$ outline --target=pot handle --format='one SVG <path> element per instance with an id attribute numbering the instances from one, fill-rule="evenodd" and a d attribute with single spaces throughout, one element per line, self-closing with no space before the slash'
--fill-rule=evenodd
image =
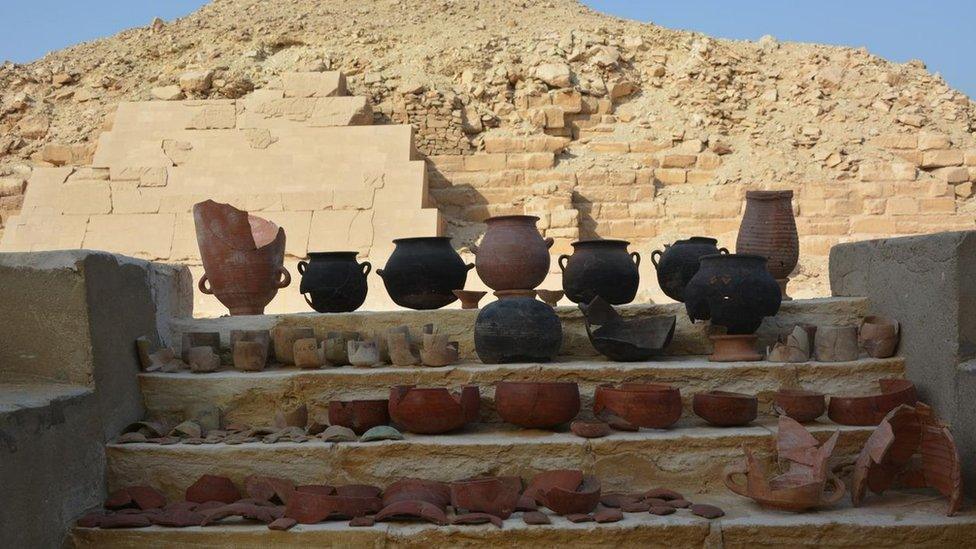
<path id="1" fill-rule="evenodd" d="M 663 252 L 659 250 L 654 250 L 651 254 L 651 260 L 656 270 L 658 268 L 660 259 L 663 254 Z"/>
<path id="2" fill-rule="evenodd" d="M 307 269 L 307 267 L 308 263 L 306 261 L 302 260 L 303 261 L 299 261 L 297 265 L 297 269 L 300 275 L 304 275 Z"/>
<path id="3" fill-rule="evenodd" d="M 734 476 L 739 475 L 745 476 L 747 473 L 743 463 L 739 463 L 729 467 L 725 470 L 723 480 L 726 487 L 733 492 L 741 496 L 750 497 L 746 488 L 745 485 L 736 483 L 733 479 Z"/>
<path id="4" fill-rule="evenodd" d="M 554 244 L 554 238 L 552 237 L 547 237 L 544 239 L 547 249 L 551 248 Z"/>
<path id="5" fill-rule="evenodd" d="M 366 276 L 371 272 L 372 268 L 372 267 L 371 263 L 367 261 L 362 263 L 361 266 L 363 273 L 364 276 Z"/>
<path id="6" fill-rule="evenodd" d="M 474 263 L 469 263 L 465 265 L 466 272 L 467 271 L 469 271 L 476 266 L 475 265 Z"/>
<path id="7" fill-rule="evenodd" d="M 275 286 L 280 289 L 289 286 L 291 282 L 291 276 L 287 269 L 283 266 L 278 268 L 278 280 Z"/>
<path id="8" fill-rule="evenodd" d="M 383 278 L 384 274 L 384 269 L 378 269 L 374 272 L 376 272 L 376 274 L 382 278 Z"/>
<path id="9" fill-rule="evenodd" d="M 641 261 L 641 257 L 639 253 L 635 251 L 636 252 L 631 252 L 630 255 L 634 262 L 636 266 L 639 266 Z"/>
<path id="10" fill-rule="evenodd" d="M 314 309 L 314 306 L 308 295 L 303 293 L 303 296 L 308 305 Z"/>
<path id="11" fill-rule="evenodd" d="M 833 484 L 834 492 L 830 493 L 825 491 L 825 498 L 822 503 L 825 506 L 833 505 L 839 502 L 844 496 L 846 491 L 846 487 L 842 481 L 832 473 L 830 473 L 828 479 L 829 482 Z"/>
<path id="12" fill-rule="evenodd" d="M 571 256 L 563 254 L 558 257 L 557 262 L 562 272 L 565 272 L 568 261 Z"/>
<path id="13" fill-rule="evenodd" d="M 729 255 L 730 253 L 728 249 L 724 247 L 720 248 L 719 249 L 719 253 L 723 255 Z"/>
<path id="14" fill-rule="evenodd" d="M 201 293 L 208 295 L 213 295 L 212 287 L 208 284 L 209 280 L 208 276 L 204 273 L 198 281 L 198 288 Z"/>

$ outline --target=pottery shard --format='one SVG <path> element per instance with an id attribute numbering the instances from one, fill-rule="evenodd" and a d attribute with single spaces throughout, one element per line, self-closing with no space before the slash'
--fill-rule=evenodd
<path id="1" fill-rule="evenodd" d="M 648 511 L 651 514 L 661 516 L 668 515 L 672 514 L 676 512 L 676 508 L 666 505 L 656 505 L 650 507 Z"/>
<path id="2" fill-rule="evenodd" d="M 476 525 L 490 523 L 499 528 L 503 528 L 503 522 L 501 518 L 488 513 L 467 513 L 456 516 L 450 523 L 454 525 Z"/>
<path id="3" fill-rule="evenodd" d="M 448 484 L 443 482 L 417 479 L 402 479 L 388 486 L 383 493 L 383 505 L 388 506 L 399 501 L 426 501 L 442 509 L 450 504 L 451 499 L 450 488 Z"/>
<path id="4" fill-rule="evenodd" d="M 647 491 L 643 494 L 643 499 L 654 498 L 666 501 L 680 499 L 684 499 L 683 495 L 673 490 L 666 488 L 662 488 L 654 488 Z"/>
<path id="5" fill-rule="evenodd" d="M 245 492 L 249 498 L 262 501 L 275 501 L 282 504 L 287 504 L 290 494 L 295 491 L 295 486 L 293 482 L 284 478 L 266 477 L 253 475 L 246 478 L 244 482 Z"/>
<path id="6" fill-rule="evenodd" d="M 356 517 L 350 520 L 349 525 L 351 527 L 370 527 L 374 526 L 375 522 L 375 518 L 371 516 L 363 516 L 359 517 Z"/>
<path id="7" fill-rule="evenodd" d="M 547 525 L 551 524 L 551 520 L 545 513 L 536 511 L 526 512 L 523 515 L 523 520 L 525 524 L 530 525 Z"/>
<path id="8" fill-rule="evenodd" d="M 635 513 L 646 512 L 650 509 L 650 504 L 645 501 L 632 501 L 623 503 L 619 506 L 621 511 L 629 513 Z"/>
<path id="9" fill-rule="evenodd" d="M 573 514 L 568 514 L 565 518 L 571 522 L 575 523 L 594 522 L 594 516 L 586 513 L 575 513 Z"/>
<path id="10" fill-rule="evenodd" d="M 303 429 L 307 426 L 308 420 L 308 410 L 305 402 L 297 405 L 277 410 L 275 416 L 275 426 L 280 429 L 291 427 L 299 427 Z"/>
<path id="11" fill-rule="evenodd" d="M 635 502 L 641 499 L 639 495 L 615 493 L 602 494 L 601 500 L 601 504 L 610 508 L 619 508 L 626 504 Z"/>
<path id="12" fill-rule="evenodd" d="M 235 368 L 241 371 L 259 371 L 263 370 L 267 361 L 267 345 L 257 341 L 237 341 L 233 347 L 233 360 Z"/>
<path id="13" fill-rule="evenodd" d="M 610 435 L 612 431 L 610 425 L 602 421 L 584 420 L 576 420 L 571 423 L 571 431 L 577 436 L 584 438 L 601 438 Z"/>
<path id="14" fill-rule="evenodd" d="M 620 509 L 603 509 L 593 515 L 594 520 L 598 523 L 611 523 L 620 521 L 624 518 L 623 513 Z"/>
<path id="15" fill-rule="evenodd" d="M 229 478 L 220 476 L 210 475 L 203 475 L 192 485 L 186 491 L 186 500 L 203 504 L 204 503 L 217 501 L 229 504 L 241 499 L 241 495 L 238 489 Z"/>
<path id="16" fill-rule="evenodd" d="M 442 509 L 428 502 L 415 500 L 413 501 L 400 501 L 392 504 L 385 507 L 378 513 L 374 517 L 377 522 L 384 522 L 408 520 L 414 520 L 418 519 L 440 525 L 448 525 L 447 517 Z"/>
<path id="17" fill-rule="evenodd" d="M 271 522 L 267 527 L 272 530 L 283 531 L 288 530 L 296 525 L 298 522 L 294 519 L 286 517 L 281 517 Z"/>
<path id="18" fill-rule="evenodd" d="M 520 496 L 516 505 L 516 511 L 535 511 L 538 509 L 538 505 L 534 499 L 524 494 Z"/>
<path id="19" fill-rule="evenodd" d="M 98 526 L 103 529 L 120 528 L 139 528 L 151 526 L 152 523 L 149 516 L 144 514 L 131 514 L 115 513 L 117 514 L 105 515 L 99 521 Z"/>
<path id="20" fill-rule="evenodd" d="M 724 511 L 719 507 L 707 504 L 694 504 L 689 508 L 693 514 L 709 519 L 713 519 L 721 517 L 725 515 Z"/>
<path id="21" fill-rule="evenodd" d="M 268 524 L 282 517 L 283 512 L 283 508 L 278 506 L 272 506 L 258 505 L 251 503 L 237 502 L 214 509 L 204 513 L 204 521 L 200 524 L 205 526 L 216 522 L 224 518 L 234 516 L 239 516 L 246 519 L 255 520 Z"/>
<path id="22" fill-rule="evenodd" d="M 133 502 L 130 494 L 125 488 L 111 493 L 102 505 L 107 509 L 114 510 L 129 507 L 131 506 Z"/>
<path id="23" fill-rule="evenodd" d="M 181 527 L 197 526 L 201 525 L 205 518 L 204 514 L 193 510 L 182 508 L 169 509 L 151 517 L 152 523 L 159 526 L 183 528 Z"/>
<path id="24" fill-rule="evenodd" d="M 217 371 L 220 367 L 220 357 L 215 353 L 211 347 L 207 346 L 193 347 L 189 349 L 188 356 L 188 360 L 191 370 L 196 373 L 208 373 Z"/>
<path id="25" fill-rule="evenodd" d="M 293 358 L 294 364 L 300 368 L 307 369 L 315 369 L 323 366 L 323 357 L 320 351 L 318 342 L 314 337 L 295 340 L 293 344 Z"/>
<path id="26" fill-rule="evenodd" d="M 166 505 L 166 498 L 161 492 L 150 486 L 134 486 L 126 488 L 137 508 L 144 510 L 162 508 Z"/>
<path id="27" fill-rule="evenodd" d="M 543 498 L 546 493 L 553 488 L 559 487 L 565 490 L 574 490 L 583 482 L 583 473 L 579 470 L 553 470 L 539 473 L 534 476 L 528 486 L 524 491 L 523 496 L 531 498 L 540 504 L 544 504 Z"/>

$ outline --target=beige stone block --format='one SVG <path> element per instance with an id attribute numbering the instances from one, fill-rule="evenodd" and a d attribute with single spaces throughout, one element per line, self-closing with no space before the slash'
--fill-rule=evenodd
<path id="1" fill-rule="evenodd" d="M 714 171 L 708 170 L 693 170 L 695 169 L 687 171 L 687 182 L 691 184 L 705 184 L 713 182 L 715 179 L 715 175 Z"/>
<path id="2" fill-rule="evenodd" d="M 632 217 L 637 218 L 658 218 L 664 216 L 664 209 L 661 203 L 654 202 L 637 202 L 629 204 L 629 212 Z"/>
<path id="3" fill-rule="evenodd" d="M 427 157 L 428 164 L 432 169 L 443 172 L 454 172 L 463 171 L 464 167 L 464 156 L 458 155 L 431 155 Z M 487 152 L 506 152 L 499 150 L 491 150 Z M 502 138 L 507 140 L 510 138 Z"/>
<path id="4" fill-rule="evenodd" d="M 175 216 L 171 214 L 112 214 L 110 215 L 94 215 L 90 217 L 83 244 L 84 248 L 124 254 L 150 260 L 169 259 L 175 228 Z"/>
<path id="5" fill-rule="evenodd" d="M 559 107 L 566 113 L 580 113 L 583 108 L 581 95 L 578 91 L 570 89 L 567 89 L 550 92 L 552 100 L 552 105 Z"/>
<path id="6" fill-rule="evenodd" d="M 334 210 L 312 212 L 311 226 L 309 234 L 307 249 L 313 251 L 364 251 L 369 249 L 373 242 L 373 212 L 368 210 Z M 388 221 L 381 221 L 380 225 L 387 225 Z"/>
<path id="7" fill-rule="evenodd" d="M 915 166 L 909 163 L 897 162 L 870 162 L 861 165 L 859 172 L 860 180 L 865 181 L 912 181 L 916 179 L 917 175 L 917 170 Z"/>
<path id="8" fill-rule="evenodd" d="M 160 199 L 163 191 L 159 189 L 143 188 L 145 189 L 136 188 L 134 189 L 113 189 L 111 193 L 111 210 L 113 214 L 158 213 L 160 208 Z"/>
<path id="9" fill-rule="evenodd" d="M 916 166 L 920 165 L 922 162 L 923 152 L 918 150 L 900 149 L 902 150 L 895 150 L 894 154 L 903 160 Z"/>
<path id="10" fill-rule="evenodd" d="M 550 222 L 550 226 L 554 228 L 578 228 L 579 222 L 579 214 L 578 210 L 573 209 L 571 210 L 555 210 L 551 211 L 549 216 Z"/>
<path id="11" fill-rule="evenodd" d="M 962 198 L 968 198 L 972 196 L 973 190 L 973 182 L 967 182 L 954 186 L 954 192 L 955 196 Z"/>
<path id="12" fill-rule="evenodd" d="M 887 200 L 886 214 L 891 215 L 910 215 L 918 213 L 919 209 L 919 200 L 914 197 L 894 197 Z"/>
<path id="13" fill-rule="evenodd" d="M 333 200 L 334 192 L 331 186 L 322 189 L 299 192 L 281 193 L 281 200 L 282 210 L 287 211 L 307 211 L 328 210 L 333 209 Z"/>
<path id="14" fill-rule="evenodd" d="M 570 142 L 570 138 L 546 135 L 530 137 L 524 139 L 524 146 L 523 148 L 525 152 L 552 152 L 558 154 L 563 151 Z"/>
<path id="15" fill-rule="evenodd" d="M 192 212 L 192 209 L 195 204 L 206 200 L 213 196 L 201 193 L 181 193 L 179 194 L 165 194 L 160 197 L 159 213 L 187 213 Z"/>
<path id="16" fill-rule="evenodd" d="M 924 151 L 938 149 L 946 149 L 950 148 L 951 144 L 949 136 L 941 133 L 921 132 L 918 135 L 917 148 Z"/>
<path id="17" fill-rule="evenodd" d="M 545 152 L 537 153 L 512 153 L 507 155 L 507 168 L 512 169 L 541 170 L 552 168 L 555 164 L 555 157 L 553 153 Z"/>
<path id="18" fill-rule="evenodd" d="M 494 153 L 520 152 L 524 151 L 524 140 L 508 136 L 496 135 L 486 135 L 483 140 L 485 148 L 485 152 Z M 448 158 L 461 158 L 456 156 L 452 156 Z"/>
<path id="19" fill-rule="evenodd" d="M 60 191 L 65 181 L 72 172 L 72 168 L 63 168 L 34 168 L 28 183 L 21 212 L 21 216 L 42 215 L 56 215 L 60 213 Z"/>
<path id="20" fill-rule="evenodd" d="M 187 124 L 185 129 L 192 130 L 231 129 L 236 128 L 237 118 L 236 107 L 232 104 L 228 105 L 207 105 L 193 108 L 194 112 L 193 116 Z"/>
<path id="21" fill-rule="evenodd" d="M 654 171 L 656 180 L 664 185 L 683 184 L 687 182 L 687 171 L 683 169 L 669 168 L 659 168 Z"/>
<path id="22" fill-rule="evenodd" d="M 937 178 L 943 181 L 951 184 L 964 182 L 969 180 L 969 170 L 965 167 L 960 166 L 958 167 L 951 167 L 939 168 L 932 171 L 931 174 Z"/>
<path id="23" fill-rule="evenodd" d="M 918 208 L 921 213 L 954 213 L 956 209 L 955 197 L 931 197 L 929 198 L 921 198 L 918 202 Z"/>
<path id="24" fill-rule="evenodd" d="M 976 149 L 969 149 L 964 152 L 964 163 L 968 166 L 976 166 Z"/>
<path id="25" fill-rule="evenodd" d="M 196 234 L 194 218 L 191 214 L 177 214 L 175 217 L 175 226 L 170 259 L 171 261 L 192 262 L 200 263 L 200 253 Z"/>
<path id="26" fill-rule="evenodd" d="M 544 116 L 544 124 L 546 128 L 557 129 L 566 127 L 565 116 L 565 111 L 559 107 L 551 106 L 553 107 L 542 107 L 540 110 Z"/>
<path id="27" fill-rule="evenodd" d="M 284 73 L 281 77 L 283 91 L 285 97 L 314 97 L 318 98 L 325 97 L 343 96 L 347 95 L 345 76 L 341 72 L 335 71 L 328 72 L 304 72 Z"/>
<path id="28" fill-rule="evenodd" d="M 822 199 L 797 199 L 796 202 L 799 216 L 818 216 L 827 215 L 828 213 L 826 200 Z"/>
<path id="29" fill-rule="evenodd" d="M 924 153 L 922 159 L 921 167 L 926 168 L 932 168 L 956 166 L 962 165 L 964 161 L 964 154 L 962 150 L 931 150 Z"/>
<path id="30" fill-rule="evenodd" d="M 507 158 L 505 154 L 475 154 L 464 157 L 464 167 L 465 171 L 491 171 L 504 170 L 507 165 Z"/>
<path id="31" fill-rule="evenodd" d="M 851 219 L 851 234 L 870 234 L 875 235 L 894 234 L 896 231 L 896 225 L 894 220 L 890 218 L 877 216 L 867 216 Z"/>
<path id="32" fill-rule="evenodd" d="M 17 216 L 10 219 L 4 233 L 0 251 L 9 252 L 31 252 L 81 248 L 89 217 L 85 215 L 34 215 L 28 219 L 22 216 Z"/>
<path id="33" fill-rule="evenodd" d="M 375 189 L 362 189 L 334 188 L 333 208 L 337 210 L 367 210 L 373 207 Z"/>
<path id="34" fill-rule="evenodd" d="M 59 212 L 65 214 L 106 214 L 112 211 L 112 203 L 111 192 L 108 182 L 102 181 L 80 181 L 62 184 L 59 196 Z"/>
<path id="35" fill-rule="evenodd" d="M 863 200 L 863 207 L 862 209 L 864 214 L 873 215 L 881 215 L 885 212 L 886 204 L 886 200 L 879 198 L 872 198 Z"/>
<path id="36" fill-rule="evenodd" d="M 593 141 L 587 145 L 590 150 L 597 153 L 626 153 L 630 152 L 630 143 L 621 141 Z"/>
<path id="37" fill-rule="evenodd" d="M 641 140 L 637 141 L 630 142 L 630 148 L 631 152 L 652 153 L 668 149 L 672 147 L 672 142 L 669 140 Z"/>
<path id="38" fill-rule="evenodd" d="M 697 160 L 696 167 L 703 170 L 713 170 L 718 168 L 721 164 L 721 157 L 718 155 L 709 151 L 707 151 L 698 155 Z"/>
<path id="39" fill-rule="evenodd" d="M 837 199 L 827 199 L 827 211 L 834 215 L 855 215 L 861 213 L 862 209 L 862 201 L 854 198 L 839 198 Z"/>
<path id="40" fill-rule="evenodd" d="M 871 140 L 872 144 L 878 147 L 893 149 L 915 149 L 918 145 L 918 134 L 883 134 Z"/>
<path id="41" fill-rule="evenodd" d="M 302 258 L 307 256 L 311 223 L 313 213 L 308 211 L 292 212 L 279 212 L 265 211 L 258 215 L 263 218 L 276 224 L 285 230 L 286 238 L 286 255 Z"/>

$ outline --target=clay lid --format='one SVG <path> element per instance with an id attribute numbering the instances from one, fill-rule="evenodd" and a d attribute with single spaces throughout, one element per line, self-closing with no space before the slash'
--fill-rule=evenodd
<path id="1" fill-rule="evenodd" d="M 769 200 L 792 199 L 793 195 L 793 190 L 756 190 L 754 191 L 747 191 L 746 196 L 747 199 L 760 200 Z"/>

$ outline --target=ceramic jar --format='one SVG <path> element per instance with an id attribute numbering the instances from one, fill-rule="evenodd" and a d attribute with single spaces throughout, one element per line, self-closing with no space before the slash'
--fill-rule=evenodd
<path id="1" fill-rule="evenodd" d="M 403 307 L 420 310 L 440 308 L 457 300 L 452 290 L 459 290 L 464 287 L 468 271 L 473 268 L 473 264 L 466 265 L 451 245 L 451 237 L 415 237 L 394 240 L 395 248 L 384 269 L 378 269 L 377 273 L 383 280 L 388 293 L 394 302 Z"/>
<path id="2" fill-rule="evenodd" d="M 390 417 L 405 431 L 417 434 L 440 434 L 460 429 L 466 424 L 477 421 L 480 413 L 480 394 L 477 386 L 464 386 L 459 393 L 452 392 L 446 388 L 433 388 L 409 386 L 396 386 L 391 388 L 388 408 Z"/>
<path id="3" fill-rule="evenodd" d="M 716 254 L 702 257 L 699 269 L 686 288 L 684 297 L 687 313 L 692 320 L 710 320 L 713 325 L 725 326 L 728 334 L 752 334 L 757 330 L 765 316 L 772 316 L 778 312 L 782 298 L 779 287 L 765 266 L 766 258 L 757 255 L 735 254 Z"/>
<path id="4" fill-rule="evenodd" d="M 287 287 L 291 281 L 290 275 L 283 265 L 286 238 L 284 230 L 275 224 L 228 205 L 208 200 L 194 205 L 193 211 L 197 240 L 205 273 L 198 282 L 198 289 L 204 294 L 213 295 L 228 308 L 231 315 L 260 315 L 281 288 Z"/>
<path id="5" fill-rule="evenodd" d="M 510 215 L 487 218 L 487 231 L 476 253 L 476 266 L 478 275 L 487 286 L 497 291 L 525 289 L 533 289 L 543 282 L 548 272 L 550 262 L 549 249 L 553 244 L 553 238 L 543 239 L 536 227 L 538 217 L 523 215 Z"/>
<path id="6" fill-rule="evenodd" d="M 371 269 L 371 265 L 368 261 L 360 264 L 356 261 L 357 252 L 348 251 L 309 253 L 309 261 L 299 261 L 297 268 L 301 276 L 300 291 L 309 305 L 318 312 L 325 313 L 352 312 L 359 308 L 365 300 L 367 293 L 367 276 Z"/>
<path id="7" fill-rule="evenodd" d="M 767 267 L 772 276 L 785 287 L 785 282 L 798 263 L 799 251 L 798 236 L 792 206 L 793 191 L 789 190 L 779 191 L 747 191 L 746 196 L 746 206 L 736 242 L 736 253 L 760 255 L 768 259 Z"/>
<path id="8" fill-rule="evenodd" d="M 720 253 L 729 254 L 727 249 L 717 247 L 717 240 L 709 237 L 695 236 L 684 240 L 678 240 L 672 244 L 666 245 L 664 251 L 656 250 L 651 253 L 651 260 L 657 272 L 658 283 L 663 292 L 672 299 L 679 302 L 684 302 L 684 292 L 687 285 L 697 272 L 699 268 L 699 261 L 701 257 Z"/>
<path id="9" fill-rule="evenodd" d="M 580 396 L 577 382 L 528 382 L 502 381 L 497 383 L 495 390 L 495 406 L 499 415 L 505 422 L 531 429 L 550 429 L 570 421 L 575 418 L 580 409 Z"/>
<path id="10" fill-rule="evenodd" d="M 623 383 L 618 386 L 610 385 L 601 385 L 597 387 L 594 398 L 593 411 L 598 415 L 606 411 L 618 416 L 636 427 L 662 429 L 670 427 L 679 420 L 682 414 L 682 401 L 679 389 L 666 384 L 650 383 Z"/>
<path id="11" fill-rule="evenodd" d="M 475 349 L 482 362 L 488 364 L 522 362 L 547 362 L 552 360 L 558 352 L 562 342 L 562 330 L 560 320 L 552 308 L 534 298 L 534 292 L 530 290 L 511 290 L 494 292 L 499 299 L 482 308 L 477 317 L 474 330 L 474 339 Z"/>
<path id="12" fill-rule="evenodd" d="M 630 303 L 636 295 L 640 279 L 638 270 L 640 255 L 636 252 L 628 253 L 627 249 L 630 243 L 623 240 L 595 239 L 579 241 L 572 243 L 574 251 L 572 255 L 561 255 L 558 259 L 563 278 L 563 287 L 566 297 L 575 303 L 589 304 L 595 296 L 599 296 L 609 303 L 615 305 Z"/>

